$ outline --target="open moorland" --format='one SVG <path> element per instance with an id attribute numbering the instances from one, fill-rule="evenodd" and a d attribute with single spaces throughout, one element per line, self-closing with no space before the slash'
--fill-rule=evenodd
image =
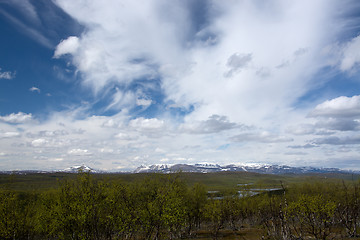
<path id="1" fill-rule="evenodd" d="M 191 173 L 155 174 L 146 173 L 136 174 L 93 174 L 86 172 L 80 172 L 76 174 L 66 173 L 17 173 L 0 175 L 0 239 L 7 239 L 360 239 L 360 186 L 359 175 L 345 174 L 271 175 L 243 172 Z"/>

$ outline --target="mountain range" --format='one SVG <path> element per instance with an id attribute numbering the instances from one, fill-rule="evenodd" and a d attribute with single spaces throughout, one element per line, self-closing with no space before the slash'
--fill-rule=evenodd
<path id="1" fill-rule="evenodd" d="M 251 172 L 265 174 L 295 174 L 318 173 L 349 173 L 360 174 L 360 171 L 345 170 L 337 168 L 321 168 L 308 166 L 302 167 L 295 167 L 284 165 L 258 164 L 259 163 L 241 164 L 231 164 L 222 166 L 217 164 L 207 163 L 199 163 L 195 164 L 164 164 L 142 165 L 134 170 L 133 172 L 125 172 L 128 173 L 164 173 L 187 172 L 205 173 L 218 172 Z M 103 173 L 108 173 L 105 171 L 94 169 L 83 164 L 83 165 L 72 166 L 62 170 L 47 171 L 39 170 L 28 170 L 6 171 L 0 171 L 0 173 L 10 174 L 11 173 L 23 174 L 28 173 L 44 173 L 55 172 L 76 173 L 80 172 Z M 124 173 L 123 171 L 118 173 Z"/>
<path id="2" fill-rule="evenodd" d="M 215 164 L 204 163 L 200 164 L 156 164 L 148 166 L 143 165 L 137 168 L 133 173 L 163 173 L 180 172 L 178 171 L 187 172 L 199 172 L 203 173 L 218 172 L 228 171 L 245 172 L 252 172 L 266 174 L 292 174 L 315 173 L 359 173 L 355 172 L 346 170 L 342 170 L 338 168 L 327 168 L 305 167 L 294 167 L 283 165 L 257 164 L 233 164 L 222 166 Z"/>

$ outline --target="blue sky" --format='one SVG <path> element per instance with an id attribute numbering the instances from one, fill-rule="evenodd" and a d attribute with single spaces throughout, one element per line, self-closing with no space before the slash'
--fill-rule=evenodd
<path id="1" fill-rule="evenodd" d="M 84 164 L 102 170 L 131 170 L 141 165 L 209 162 L 219 164 L 267 163 L 300 166 L 337 167 L 347 169 L 360 169 L 360 3 L 351 0 L 289 1 L 283 0 L 259 1 L 174 1 L 154 0 L 148 1 L 112 0 L 108 1 L 34 0 L 0 0 L 0 143 L 0 170 L 25 169 L 62 169 L 73 165 Z"/>

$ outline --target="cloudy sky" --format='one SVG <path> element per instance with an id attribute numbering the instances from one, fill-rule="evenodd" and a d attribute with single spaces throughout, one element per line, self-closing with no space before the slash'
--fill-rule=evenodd
<path id="1" fill-rule="evenodd" d="M 52 0 L 0 0 L 0 170 L 27 169 L 62 169 L 73 165 L 82 164 L 105 170 L 131 170 L 143 164 L 166 163 L 170 164 L 207 162 L 220 164 L 237 163 L 264 163 L 300 166 L 335 167 L 360 170 L 360 2 L 355 0 L 294 0 L 231 0 L 227 1 L 197 0 L 152 0 L 144 1 L 122 0 Z"/>

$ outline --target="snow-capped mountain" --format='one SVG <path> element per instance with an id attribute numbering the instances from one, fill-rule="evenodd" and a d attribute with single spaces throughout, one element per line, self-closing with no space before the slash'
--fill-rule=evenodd
<path id="1" fill-rule="evenodd" d="M 97 171 L 85 165 L 76 165 L 78 166 L 73 166 L 65 169 L 60 172 L 64 172 L 75 173 L 82 172 L 87 172 L 96 173 Z"/>
<path id="2" fill-rule="evenodd" d="M 349 172 L 350 171 L 344 171 L 337 168 L 326 168 L 304 167 L 292 167 L 284 165 L 274 165 L 253 163 L 247 164 L 233 164 L 222 166 L 217 164 L 201 163 L 192 165 L 186 164 L 158 164 L 147 166 L 142 165 L 135 170 L 134 173 L 146 173 L 155 172 L 168 173 L 181 171 L 184 172 L 200 172 L 204 173 L 226 171 L 236 171 L 261 173 L 270 174 L 289 174 L 312 173 Z"/>
<path id="3" fill-rule="evenodd" d="M 155 165 L 148 166 L 142 165 L 139 167 L 134 171 L 135 173 L 144 172 L 161 172 L 165 171 L 173 166 L 173 164 L 153 164 Z"/>
<path id="4" fill-rule="evenodd" d="M 303 167 L 293 167 L 285 165 L 275 165 L 254 163 L 240 164 L 231 164 L 222 166 L 217 164 L 207 163 L 200 163 L 196 164 L 156 164 L 147 166 L 143 165 L 137 168 L 133 173 L 166 173 L 187 172 L 209 173 L 214 172 L 224 172 L 228 171 L 237 172 L 252 172 L 266 174 L 289 174 L 324 173 L 343 173 L 360 174 L 360 171 L 343 170 L 336 168 L 318 168 L 309 166 Z M 0 171 L 3 174 L 11 174 L 16 173 L 16 174 L 39 173 L 61 172 L 70 173 L 88 172 L 95 173 L 106 173 L 106 171 L 96 170 L 83 164 L 74 166 L 61 170 L 44 171 L 40 170 L 29 170 L 7 171 Z M 111 173 L 131 173 L 129 172 L 117 172 L 111 171 Z"/>

